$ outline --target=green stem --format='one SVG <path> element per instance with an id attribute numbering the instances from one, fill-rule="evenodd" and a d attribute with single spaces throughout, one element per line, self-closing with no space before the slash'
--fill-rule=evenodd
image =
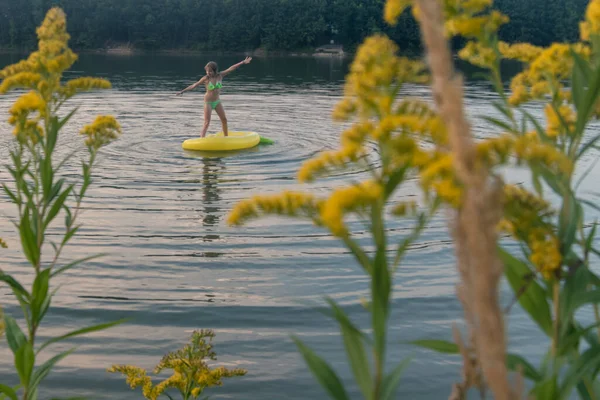
<path id="1" fill-rule="evenodd" d="M 382 212 L 384 208 L 383 200 L 378 203 L 373 205 L 372 212 L 372 231 L 377 250 L 372 275 L 372 281 L 377 280 L 378 284 L 372 284 L 372 299 L 373 329 L 375 338 L 374 355 L 375 373 L 374 378 L 373 399 L 378 400 L 381 395 L 383 376 L 384 378 L 385 359 L 386 337 L 387 324 L 389 300 L 389 293 L 391 289 L 391 285 L 387 263 L 385 227 Z"/>
<path id="2" fill-rule="evenodd" d="M 553 328 L 552 349 L 552 353 L 555 358 L 557 354 L 559 335 L 559 327 L 560 323 L 559 318 L 559 298 L 560 294 L 558 281 L 555 280 L 553 284 L 553 309 L 554 315 Z"/>

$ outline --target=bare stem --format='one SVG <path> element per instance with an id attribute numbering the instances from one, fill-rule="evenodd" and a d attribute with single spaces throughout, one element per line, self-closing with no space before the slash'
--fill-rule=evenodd
<path id="1" fill-rule="evenodd" d="M 504 321 L 498 298 L 499 284 L 504 268 L 497 255 L 497 236 L 495 228 L 502 214 L 501 204 L 502 184 L 497 180 L 491 185 L 488 171 L 476 163 L 474 143 L 470 127 L 464 113 L 462 79 L 455 73 L 451 56 L 445 36 L 441 3 L 437 0 L 417 0 L 420 11 L 419 21 L 424 43 L 428 53 L 428 60 L 432 76 L 432 89 L 437 108 L 448 129 L 450 146 L 458 179 L 464 184 L 463 201 L 456 218 L 456 237 L 458 267 L 461 278 L 460 288 L 463 304 L 468 304 L 469 309 L 466 318 L 474 337 L 477 362 L 495 398 L 500 400 L 519 398 L 509 383 L 506 365 L 506 350 Z"/>

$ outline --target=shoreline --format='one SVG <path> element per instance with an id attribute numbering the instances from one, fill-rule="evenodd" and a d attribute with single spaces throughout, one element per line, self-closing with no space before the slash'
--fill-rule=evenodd
<path id="1" fill-rule="evenodd" d="M 123 56 L 146 55 L 183 56 L 199 56 L 207 54 L 215 54 L 229 56 L 274 57 L 306 57 L 329 58 L 337 58 L 342 59 L 354 56 L 354 52 L 350 52 L 345 50 L 333 51 L 318 51 L 319 48 L 311 49 L 305 49 L 293 51 L 281 50 L 266 50 L 261 48 L 253 50 L 241 51 L 201 50 L 174 48 L 151 50 L 146 50 L 125 45 L 121 46 L 91 49 L 84 49 L 72 48 L 75 53 L 80 54 L 93 54 Z M 33 50 L 24 48 L 12 48 L 0 47 L 0 54 L 28 54 Z"/>

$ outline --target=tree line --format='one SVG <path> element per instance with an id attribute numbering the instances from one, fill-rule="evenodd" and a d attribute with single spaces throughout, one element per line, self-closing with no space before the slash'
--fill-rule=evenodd
<path id="1" fill-rule="evenodd" d="M 144 50 L 176 49 L 232 51 L 244 51 L 262 48 L 269 50 L 294 51 L 313 48 L 334 41 L 351 51 L 367 36 L 376 32 L 384 32 L 397 42 L 404 51 L 419 52 L 421 44 L 417 25 L 408 12 L 402 16 L 397 26 L 389 28 L 382 19 L 383 0 L 0 0 L 0 48 L 30 49 L 36 45 L 35 30 L 50 7 L 57 4 L 66 12 L 72 47 L 76 49 L 96 49 L 125 43 Z M 496 0 L 494 6 L 509 16 L 512 22 L 500 31 L 500 38 L 510 42 L 521 41 L 543 46 L 558 41 L 573 41 L 578 39 L 578 23 L 583 17 L 588 0 Z"/>

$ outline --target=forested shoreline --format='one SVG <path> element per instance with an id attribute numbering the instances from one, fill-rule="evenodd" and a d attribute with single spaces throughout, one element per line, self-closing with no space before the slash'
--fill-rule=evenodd
<path id="1" fill-rule="evenodd" d="M 418 28 L 410 13 L 404 13 L 396 27 L 389 27 L 382 19 L 383 0 L 0 0 L 0 49 L 29 50 L 35 46 L 35 29 L 51 6 L 57 5 L 64 9 L 68 17 L 68 30 L 71 35 L 71 46 L 78 50 L 95 50 L 121 46 L 144 51 L 168 50 L 237 52 L 261 50 L 272 51 L 309 51 L 332 40 L 351 52 L 370 34 L 383 31 L 399 44 L 401 51 L 419 53 L 421 46 Z M 494 7 L 509 15 L 511 22 L 500 31 L 500 38 L 509 42 L 527 42 L 538 45 L 547 45 L 552 42 L 570 42 L 578 39 L 578 23 L 583 17 L 588 0 L 496 0 Z"/>

